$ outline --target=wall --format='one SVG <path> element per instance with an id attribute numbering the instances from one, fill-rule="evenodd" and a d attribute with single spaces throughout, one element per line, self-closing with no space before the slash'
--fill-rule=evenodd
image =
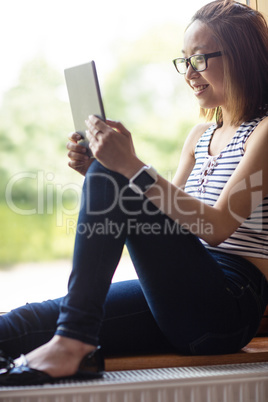
<path id="1" fill-rule="evenodd" d="M 266 0 L 241 0 L 240 2 L 244 4 L 246 4 L 253 8 L 258 10 L 263 13 L 266 17 L 267 19 L 268 17 L 268 1 Z"/>

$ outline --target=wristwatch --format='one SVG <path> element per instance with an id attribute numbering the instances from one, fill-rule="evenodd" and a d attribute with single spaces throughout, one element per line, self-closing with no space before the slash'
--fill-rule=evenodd
<path id="1" fill-rule="evenodd" d="M 149 188 L 157 182 L 157 171 L 150 165 L 148 166 L 144 165 L 129 181 L 129 186 L 135 193 L 140 194 L 144 194 L 147 190 L 148 192 Z"/>

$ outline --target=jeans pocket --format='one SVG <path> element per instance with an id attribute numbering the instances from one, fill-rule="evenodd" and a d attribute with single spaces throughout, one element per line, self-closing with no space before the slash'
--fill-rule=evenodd
<path id="1" fill-rule="evenodd" d="M 264 276 L 259 288 L 255 288 L 254 283 L 250 282 L 246 284 L 241 284 L 231 280 L 228 280 L 228 283 L 226 287 L 226 290 L 231 293 L 234 298 L 239 303 L 244 304 L 247 299 L 248 308 L 255 306 L 254 316 L 257 320 L 261 320 L 267 304 L 267 291 L 265 292 L 266 279 Z"/>
<path id="2" fill-rule="evenodd" d="M 234 353 L 240 350 L 245 344 L 245 339 L 247 338 L 248 330 L 248 326 L 245 327 L 231 333 L 225 333 L 227 334 L 208 332 L 206 333 L 194 341 L 190 343 L 190 349 L 193 355 L 200 355 L 221 354 L 225 354 Z"/>

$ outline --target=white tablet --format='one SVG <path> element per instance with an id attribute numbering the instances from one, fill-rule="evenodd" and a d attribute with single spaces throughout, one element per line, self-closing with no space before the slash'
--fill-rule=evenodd
<path id="1" fill-rule="evenodd" d="M 84 139 L 78 143 L 87 147 L 88 147 L 88 143 L 85 132 L 87 128 L 85 122 L 89 115 L 95 115 L 99 117 L 103 120 L 105 120 L 105 115 L 98 79 L 95 63 L 96 62 L 92 61 L 91 62 L 65 69 L 64 72 L 69 98 L 74 124 L 75 131 L 79 133 Z"/>

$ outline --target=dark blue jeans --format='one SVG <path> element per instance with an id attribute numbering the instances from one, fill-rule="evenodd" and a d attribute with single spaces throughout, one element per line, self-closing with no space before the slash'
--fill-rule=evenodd
<path id="1" fill-rule="evenodd" d="M 134 194 L 127 186 L 128 182 L 122 175 L 109 171 L 95 160 L 85 178 L 81 208 L 78 221 L 73 261 L 73 269 L 69 280 L 68 293 L 64 298 L 38 303 L 32 303 L 14 310 L 0 317 L 0 349 L 13 356 L 25 353 L 48 341 L 55 333 L 96 345 L 101 344 L 105 354 L 132 353 L 146 353 L 172 351 L 189 354 L 214 354 L 235 352 L 248 343 L 256 333 L 268 300 L 268 285 L 266 279 L 256 267 L 241 257 L 207 250 L 198 239 L 170 219 L 145 198 Z M 124 243 L 127 246 L 139 279 L 112 284 L 111 280 L 122 253 Z"/>

